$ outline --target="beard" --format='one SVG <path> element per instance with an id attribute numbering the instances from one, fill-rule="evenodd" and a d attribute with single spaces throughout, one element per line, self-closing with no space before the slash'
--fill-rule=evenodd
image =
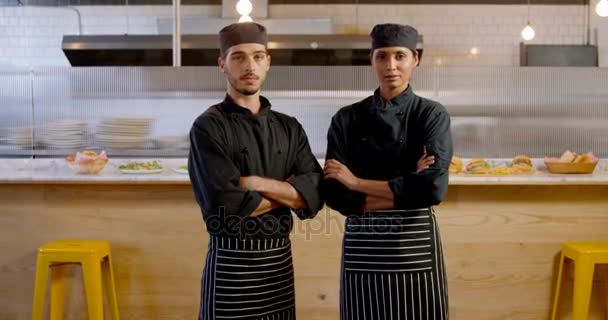
<path id="1" fill-rule="evenodd" d="M 261 83 L 259 86 L 255 87 L 249 87 L 239 86 L 238 83 L 238 79 L 229 75 L 227 77 L 229 83 L 232 88 L 241 94 L 245 96 L 248 96 L 253 95 L 259 92 L 261 87 Z"/>

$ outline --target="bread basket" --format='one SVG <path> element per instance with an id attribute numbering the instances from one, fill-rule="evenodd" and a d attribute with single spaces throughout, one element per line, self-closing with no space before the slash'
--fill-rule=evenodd
<path id="1" fill-rule="evenodd" d="M 558 174 L 591 174 L 594 170 L 599 161 L 591 162 L 571 163 L 559 162 L 555 162 L 545 161 L 545 164 L 547 167 L 548 172 Z"/>

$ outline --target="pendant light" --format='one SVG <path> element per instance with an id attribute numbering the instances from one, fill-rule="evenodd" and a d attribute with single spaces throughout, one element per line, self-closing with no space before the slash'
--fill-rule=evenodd
<path id="1" fill-rule="evenodd" d="M 241 16 L 239 20 L 239 22 L 251 22 L 253 21 L 250 15 L 252 11 L 253 7 L 253 3 L 249 0 L 239 0 L 236 5 L 236 10 Z"/>
<path id="2" fill-rule="evenodd" d="M 247 22 L 251 22 L 254 20 L 248 15 L 244 15 L 239 18 L 239 23 Z"/>
<path id="3" fill-rule="evenodd" d="M 528 23 L 524 29 L 522 30 L 521 35 L 524 40 L 528 41 L 532 40 L 535 36 L 535 32 L 533 28 L 531 26 L 529 21 Z"/>
<path id="4" fill-rule="evenodd" d="M 607 17 L 608 15 L 608 0 L 600 0 L 597 4 L 595 9 L 597 14 L 601 17 Z"/>
<path id="5" fill-rule="evenodd" d="M 535 32 L 531 25 L 530 20 L 530 0 L 528 0 L 528 21 L 526 27 L 522 30 L 521 35 L 524 40 L 528 41 L 532 40 L 535 36 Z M 603 0 L 605 1 L 607 0 Z"/>

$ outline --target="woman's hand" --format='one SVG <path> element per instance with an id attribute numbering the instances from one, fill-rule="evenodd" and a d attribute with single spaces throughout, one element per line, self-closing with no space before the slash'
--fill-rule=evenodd
<path id="1" fill-rule="evenodd" d="M 417 164 L 417 168 L 416 173 L 419 173 L 430 167 L 430 165 L 434 164 L 435 163 L 434 156 L 428 156 L 426 149 L 425 147 L 423 153 Z"/>
<path id="2" fill-rule="evenodd" d="M 324 169 L 324 178 L 327 179 L 332 178 L 337 180 L 349 189 L 352 190 L 359 184 L 359 180 L 345 165 L 338 161 L 334 159 L 330 159 L 325 162 Z"/>

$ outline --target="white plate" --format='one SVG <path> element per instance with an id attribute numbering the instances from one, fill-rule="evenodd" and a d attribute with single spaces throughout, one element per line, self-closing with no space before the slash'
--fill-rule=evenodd
<path id="1" fill-rule="evenodd" d="M 123 169 L 119 169 L 121 173 L 128 174 L 152 174 L 159 173 L 163 172 L 164 169 L 145 170 L 135 170 Z"/>
<path id="2" fill-rule="evenodd" d="M 173 168 L 173 170 L 175 173 L 182 174 L 188 174 L 188 170 L 186 169 Z"/>
<path id="3" fill-rule="evenodd" d="M 144 127 L 148 126 L 152 124 L 153 119 L 141 118 L 115 118 L 113 119 L 106 119 L 102 121 L 101 121 L 100 125 L 120 126 L 133 127 L 137 126 Z"/>
<path id="4" fill-rule="evenodd" d="M 146 136 L 121 136 L 115 135 L 117 136 L 107 135 L 99 135 L 99 134 L 95 136 L 98 141 L 107 142 L 144 142 L 148 139 L 147 138 Z"/>

